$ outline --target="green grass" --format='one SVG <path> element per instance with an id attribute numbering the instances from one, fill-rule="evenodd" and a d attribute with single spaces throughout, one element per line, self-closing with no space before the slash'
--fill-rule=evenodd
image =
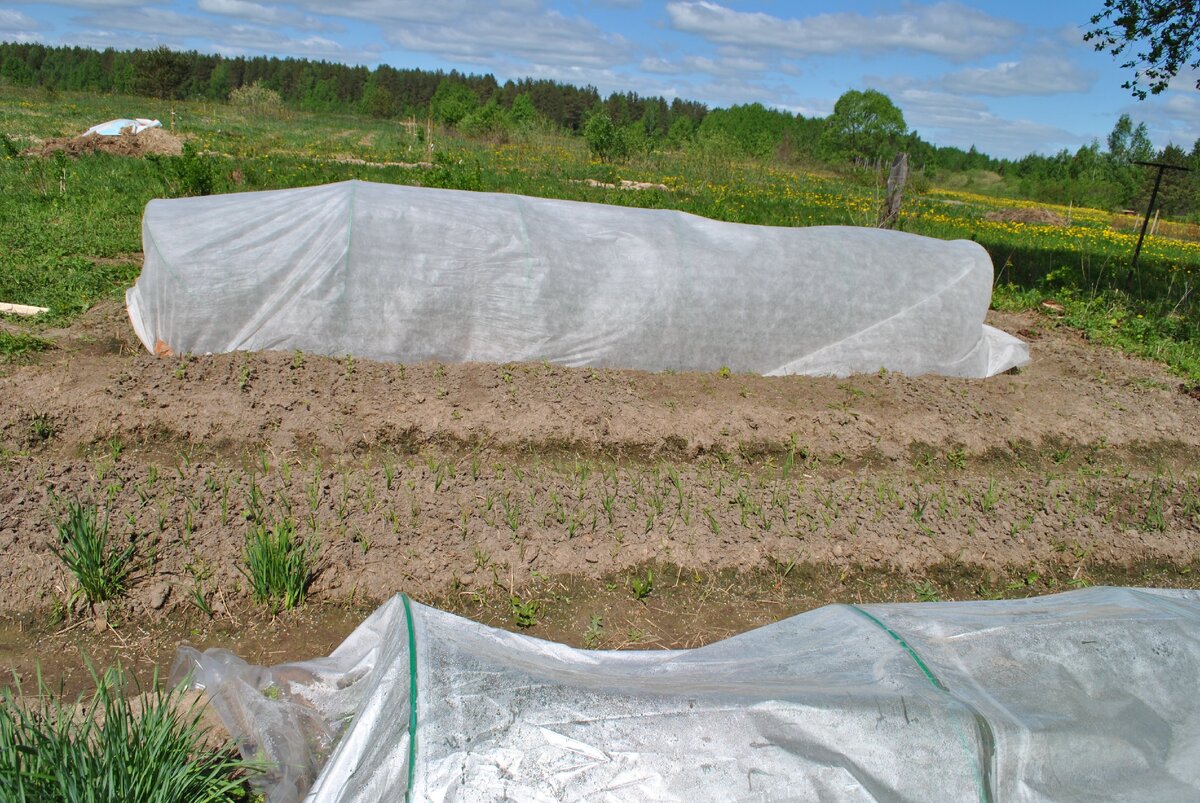
<path id="1" fill-rule="evenodd" d="M 32 354 L 49 348 L 51 344 L 43 339 L 26 332 L 10 332 L 0 329 L 0 362 L 15 362 L 20 361 Z"/>
<path id="2" fill-rule="evenodd" d="M 1058 322 L 1083 332 L 1089 340 L 1144 358 L 1164 363 L 1175 373 L 1192 383 L 1200 383 L 1200 331 L 1194 322 L 1171 310 L 1170 305 L 1139 302 L 1118 291 L 1090 294 L 1070 288 L 1060 288 L 1055 291 L 1036 288 L 1024 289 L 1011 285 L 1000 285 L 993 292 L 993 306 L 998 309 L 1012 311 L 1031 309 L 1055 318 Z M 1051 299 L 1064 308 L 1062 313 L 1054 313 L 1041 306 L 1043 302 Z"/>
<path id="3" fill-rule="evenodd" d="M 158 687 L 135 703 L 135 691 L 118 666 L 95 678 L 96 689 L 89 699 L 66 700 L 47 689 L 40 677 L 37 696 L 25 697 L 7 686 L 0 695 L 0 800 L 16 803 L 107 803 L 114 800 L 153 803 L 237 801 L 249 799 L 243 775 L 252 768 L 227 749 L 205 748 L 199 706 L 185 707 L 180 703 L 181 689 L 163 690 Z"/>
<path id="4" fill-rule="evenodd" d="M 270 527 L 264 524 L 254 524 L 248 536 L 245 549 L 245 560 L 255 602 L 268 605 L 273 613 L 294 608 L 303 602 L 312 578 L 315 544 L 297 537 L 295 524 L 288 520 L 280 520 Z"/>
<path id="5" fill-rule="evenodd" d="M 100 524 L 96 506 L 72 502 L 68 504 L 66 519 L 58 525 L 57 547 L 54 552 L 77 580 L 76 595 L 82 595 L 90 604 L 117 598 L 125 592 L 129 574 L 132 570 L 135 545 L 131 543 L 121 550 L 110 543 L 107 518 Z"/>

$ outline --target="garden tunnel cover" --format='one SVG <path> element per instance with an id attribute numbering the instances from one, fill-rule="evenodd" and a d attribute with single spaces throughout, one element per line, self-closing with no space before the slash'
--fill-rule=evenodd
<path id="1" fill-rule="evenodd" d="M 225 650 L 181 648 L 174 673 L 201 687 L 244 753 L 274 766 L 262 781 L 270 803 L 285 801 L 518 801 L 901 800 L 921 801 L 1200 800 L 1200 591 L 1092 588 L 1023 600 L 828 606 L 692 650 L 596 651 L 577 649 L 491 628 L 396 596 L 379 608 L 327 657 L 267 668 L 247 665 Z"/>
<path id="2" fill-rule="evenodd" d="M 765 374 L 843 375 L 880 370 L 985 378 L 1029 361 L 1025 343 L 982 323 L 991 298 L 993 267 L 985 250 L 975 242 L 941 240 L 893 231 L 841 226 L 794 228 L 727 223 L 672 210 L 632 208 L 521 196 L 348 181 L 305 188 L 150 201 L 143 219 L 144 270 L 126 298 L 132 324 L 145 347 L 158 354 L 285 350 L 396 361 L 549 361 L 565 365 L 662 370 L 729 370 Z"/>

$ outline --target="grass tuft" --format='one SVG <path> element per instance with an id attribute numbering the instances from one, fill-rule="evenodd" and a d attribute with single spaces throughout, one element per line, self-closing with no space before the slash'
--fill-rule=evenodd
<path id="1" fill-rule="evenodd" d="M 118 551 L 109 544 L 107 518 L 100 524 L 96 505 L 72 502 L 68 504 L 67 518 L 58 525 L 58 547 L 53 550 L 75 577 L 78 585 L 75 595 L 82 595 L 90 604 L 117 598 L 124 593 L 129 575 L 133 568 L 134 544 L 127 545 L 123 550 Z"/>
<path id="2" fill-rule="evenodd" d="M 69 801 L 87 803 L 118 800 L 163 803 L 175 801 L 217 802 L 246 800 L 245 772 L 253 768 L 228 749 L 205 747 L 206 730 L 200 724 L 202 709 L 196 702 L 189 706 L 180 703 L 181 687 L 165 691 L 154 680 L 154 691 L 139 698 L 119 666 L 99 676 L 93 671 L 96 690 L 86 702 L 82 696 L 71 702 L 51 692 L 39 676 L 37 695 L 28 698 L 8 687 L 0 695 L 0 799 L 7 801 Z"/>
<path id="3" fill-rule="evenodd" d="M 254 598 L 257 603 L 269 605 L 273 614 L 281 610 L 290 610 L 302 603 L 312 578 L 315 544 L 297 537 L 295 524 L 287 519 L 276 522 L 271 528 L 264 524 L 255 524 L 247 538 L 245 558 Z"/>
<path id="4" fill-rule="evenodd" d="M 24 359 L 34 353 L 48 349 L 52 344 L 48 341 L 30 334 L 21 332 L 11 332 L 0 329 L 0 362 L 16 362 Z"/>

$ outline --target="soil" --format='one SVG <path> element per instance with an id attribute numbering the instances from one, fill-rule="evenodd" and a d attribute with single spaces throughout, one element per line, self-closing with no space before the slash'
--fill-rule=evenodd
<path id="1" fill-rule="evenodd" d="M 27 155 L 48 157 L 60 151 L 71 157 L 94 153 L 105 153 L 122 156 L 142 157 L 148 155 L 158 155 L 177 156 L 182 154 L 183 140 L 163 128 L 148 128 L 136 134 L 127 129 L 117 136 L 90 134 L 67 138 L 51 138 L 23 152 Z"/>
<path id="2" fill-rule="evenodd" d="M 374 605 L 397 591 L 496 624 L 514 628 L 510 598 L 540 600 L 534 634 L 588 646 L 693 646 L 827 602 L 843 600 L 965 598 L 1044 593 L 1086 583 L 1188 585 L 1200 554 L 1200 401 L 1163 367 L 1102 348 L 1057 323 L 1053 305 L 1025 314 L 989 313 L 989 322 L 1031 341 L 1031 365 L 984 381 L 878 373 L 848 379 L 573 369 L 543 364 L 387 364 L 286 353 L 154 357 L 137 342 L 120 303 L 99 305 L 67 328 L 42 332 L 56 347 L 0 370 L 0 660 L 28 677 L 35 661 L 81 683 L 79 652 L 163 669 L 181 640 L 220 644 L 267 664 L 326 653 Z M 137 562 L 126 597 L 93 609 L 82 604 L 54 548 L 66 504 L 79 499 L 106 512 L 111 539 L 136 545 Z M 317 546 L 309 606 L 274 620 L 251 600 L 244 565 L 244 542 L 253 525 L 291 522 Z M 650 598 L 634 600 L 628 580 L 650 569 L 656 578 Z"/>

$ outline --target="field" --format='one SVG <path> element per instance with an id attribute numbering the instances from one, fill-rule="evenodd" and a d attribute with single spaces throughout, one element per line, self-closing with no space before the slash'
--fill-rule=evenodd
<path id="1" fill-rule="evenodd" d="M 642 156 L 620 166 L 591 161 L 582 142 L 540 131 L 506 142 L 469 142 L 424 125 L 291 114 L 272 116 L 222 105 L 122 99 L 0 94 L 0 128 L 9 134 L 0 212 L 0 300 L 51 307 L 43 321 L 0 320 L 0 660 L 28 684 L 38 666 L 72 690 L 87 685 L 81 651 L 103 665 L 119 658 L 143 676 L 168 665 L 179 642 L 227 646 L 251 660 L 270 663 L 327 653 L 377 602 L 397 592 L 491 623 L 591 648 L 696 646 L 824 603 L 841 601 L 975 599 L 1042 594 L 1093 584 L 1190 586 L 1200 563 L 1200 361 L 1193 293 L 1200 269 L 1200 243 L 1161 236 L 1147 241 L 1139 274 L 1126 274 L 1134 235 L 1103 211 L 1067 207 L 1048 209 L 1064 223 L 1029 223 L 988 214 L 1028 204 L 932 187 L 906 201 L 904 229 L 940 237 L 977 239 L 993 254 L 999 284 L 989 321 L 1031 342 L 1032 365 L 985 381 L 875 374 L 844 379 L 574 370 L 545 364 L 393 365 L 279 352 L 158 359 L 144 352 L 128 325 L 119 294 L 138 277 L 141 209 L 153 197 L 304 185 L 353 178 L 676 208 L 715 218 L 770 225 L 872 224 L 877 206 L 876 184 L 860 176 L 740 161 L 703 150 Z M 171 119 L 188 145 L 181 157 L 25 156 L 20 151 L 121 114 Z M 133 548 L 113 598 L 90 605 L 61 558 L 58 530 L 75 502 L 94 507 L 113 541 L 110 556 Z M 269 593 L 256 601 L 247 539 L 288 532 L 311 567 L 300 580 L 307 602 L 292 610 Z M 621 180 L 662 186 L 623 190 Z"/>

